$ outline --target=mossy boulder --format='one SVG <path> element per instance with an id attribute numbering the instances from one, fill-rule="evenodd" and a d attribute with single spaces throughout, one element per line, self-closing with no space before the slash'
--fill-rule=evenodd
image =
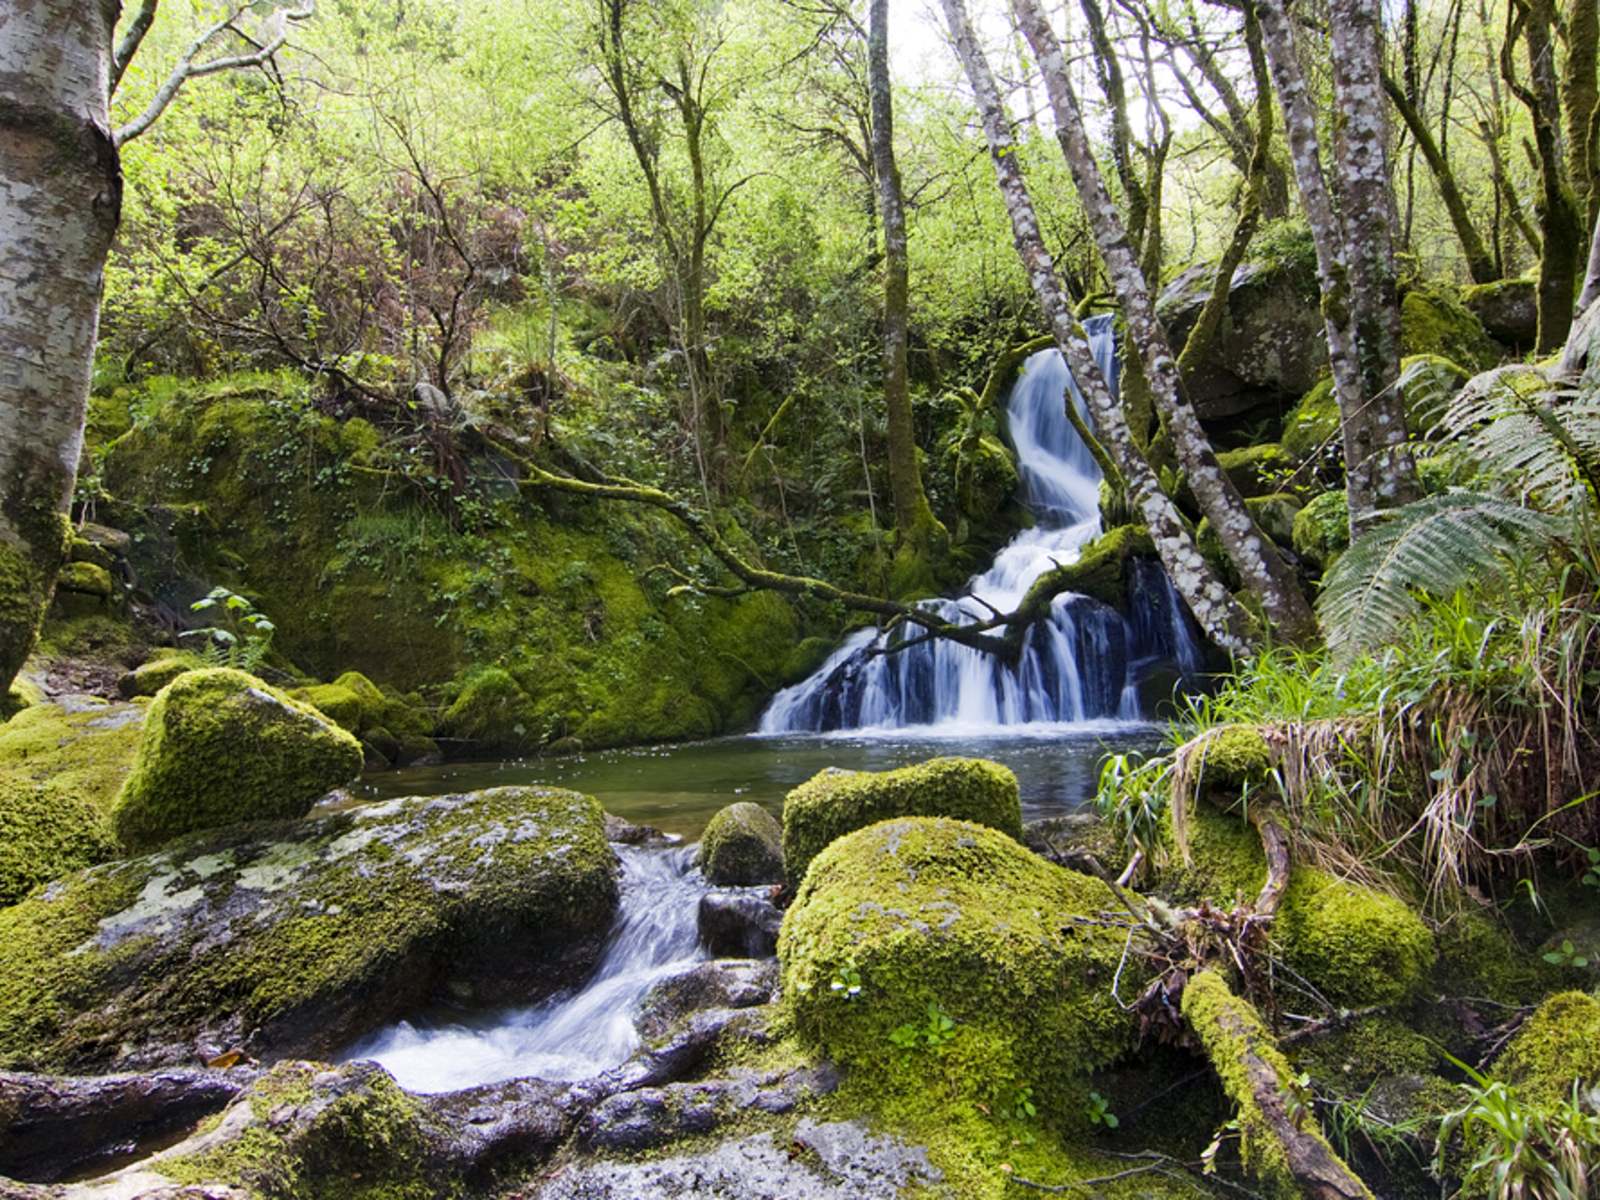
<path id="1" fill-rule="evenodd" d="M 69 561 L 62 568 L 57 578 L 57 590 L 95 598 L 110 598 L 115 587 L 109 570 L 104 566 L 88 561 Z"/>
<path id="2" fill-rule="evenodd" d="M 1218 453 L 1217 461 L 1243 497 L 1250 498 L 1280 493 L 1284 491 L 1298 464 L 1279 443 L 1264 443 Z"/>
<path id="3" fill-rule="evenodd" d="M 362 763 L 360 743 L 318 711 L 239 670 L 218 668 L 187 672 L 163 688 L 152 703 L 134 768 L 116 799 L 113 816 L 119 837 L 131 848 L 144 848 L 187 832 L 242 822 L 303 816 L 318 797 L 358 776 Z"/>
<path id="4" fill-rule="evenodd" d="M 1319 455 L 1343 453 L 1340 438 L 1340 416 L 1331 375 L 1325 376 L 1301 397 L 1285 418 L 1281 443 L 1283 450 L 1295 463 L 1304 463 Z"/>
<path id="5" fill-rule="evenodd" d="M 441 730 L 448 737 L 466 743 L 474 750 L 517 753 L 532 748 L 542 740 L 535 703 L 507 670 L 487 667 L 472 674 L 464 682 L 456 698 L 445 711 L 441 720 Z"/>
<path id="6" fill-rule="evenodd" d="M 180 653 L 155 657 L 124 674 L 118 681 L 118 692 L 125 700 L 137 697 L 153 697 L 179 676 L 204 665 L 200 661 L 189 655 Z"/>
<path id="7" fill-rule="evenodd" d="M 1018 780 L 1010 769 L 987 760 L 948 757 L 881 773 L 829 768 L 788 793 L 783 808 L 783 856 L 790 883 L 798 886 L 812 861 L 831 842 L 855 830 L 889 818 L 907 816 L 941 816 L 974 822 L 997 830 L 1019 841 L 1022 833 Z"/>
<path id="8" fill-rule="evenodd" d="M 700 847 L 699 862 L 707 880 L 716 886 L 744 886 L 781 883 L 784 877 L 783 829 L 776 817 L 755 802 L 741 801 L 719 810 L 706 826 Z"/>
<path id="9" fill-rule="evenodd" d="M 1118 901 L 1104 882 L 1054 866 L 996 830 L 967 821 L 920 817 L 882 821 L 833 842 L 812 864 L 783 923 L 778 947 L 784 1000 L 802 1044 L 857 1072 L 882 1072 L 932 1019 L 935 1039 L 976 1055 L 984 1074 L 1035 1088 L 1056 1113 L 1070 1112 L 1065 1099 L 1086 1073 L 1116 1060 L 1133 1045 L 1134 1024 L 1108 994 L 1124 940 L 1114 929 L 1073 923 L 1069 918 L 1114 910 Z M 1125 974 L 1123 986 L 1137 991 L 1138 981 Z"/>
<path id="10" fill-rule="evenodd" d="M 1546 999 L 1520 1029 L 1493 1066 L 1493 1077 L 1510 1085 L 1524 1103 L 1551 1106 L 1570 1096 L 1574 1082 L 1585 1088 L 1600 1084 L 1600 999 L 1579 991 L 1563 991 Z"/>
<path id="11" fill-rule="evenodd" d="M 510 787 L 454 796 L 397 800 L 301 821 L 269 823 L 192 835 L 155 853 L 74 872 L 0 914 L 0 1068 L 63 1072 L 187 1063 L 237 1048 L 258 1058 L 333 1056 L 360 1035 L 429 1002 L 532 1002 L 581 979 L 597 960 L 617 903 L 616 866 L 597 801 L 568 791 Z"/>
<path id="12" fill-rule="evenodd" d="M 1462 302 L 1453 289 L 1440 285 L 1422 284 L 1408 289 L 1401 301 L 1401 347 L 1403 356 L 1430 355 L 1443 357 L 1470 370 L 1483 370 L 1495 364 L 1499 354 L 1480 320 Z"/>
<path id="13" fill-rule="evenodd" d="M 814 636 L 805 638 L 797 643 L 784 660 L 778 680 L 781 685 L 790 686 L 803 681 L 818 671 L 835 650 L 836 642 L 829 638 Z"/>
<path id="14" fill-rule="evenodd" d="M 1436 951 L 1432 934 L 1419 916 L 1403 901 L 1372 888 L 1337 879 L 1324 871 L 1303 866 L 1295 868 L 1272 931 L 1281 943 L 1286 961 L 1336 1004 L 1352 1007 L 1401 1003 L 1415 996 L 1434 965 Z"/>
<path id="15" fill-rule="evenodd" d="M 1337 558 L 1350 544 L 1348 499 L 1346 493 L 1341 489 L 1322 493 L 1311 499 L 1295 517 L 1292 529 L 1292 544 L 1295 551 L 1309 566 L 1322 572 L 1330 569 Z"/>
<path id="16" fill-rule="evenodd" d="M 0 771 L 0 907 L 17 902 L 37 885 L 89 864 L 105 861 L 116 852 L 117 844 L 104 811 L 81 795 L 52 783 L 34 780 L 19 772 Z"/>
<path id="17" fill-rule="evenodd" d="M 359 672 L 348 671 L 331 682 L 296 689 L 289 695 L 310 705 L 335 721 L 339 726 L 360 739 L 371 758 L 375 752 L 381 763 L 400 765 L 435 755 L 438 747 L 431 737 L 435 722 L 418 695 L 403 696 L 391 689 L 383 688 Z"/>
<path id="18" fill-rule="evenodd" d="M 1538 309 L 1537 280 L 1532 278 L 1517 278 L 1464 287 L 1460 294 L 1463 305 L 1477 318 L 1491 337 L 1518 351 L 1531 350 L 1536 342 Z"/>

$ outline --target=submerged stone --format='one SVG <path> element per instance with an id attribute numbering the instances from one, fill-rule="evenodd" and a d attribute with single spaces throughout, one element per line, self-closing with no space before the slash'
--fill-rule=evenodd
<path id="1" fill-rule="evenodd" d="M 445 995 L 460 1003 L 533 1002 L 581 978 L 596 962 L 617 905 L 616 866 L 597 801 L 571 791 L 510 787 L 453 796 L 390 801 L 319 818 L 194 835 L 157 853 L 76 872 L 0 914 L 0 1067 L 53 1071 L 178 1064 L 238 1049 L 258 1058 L 332 1054 L 361 1034 Z"/>
<path id="2" fill-rule="evenodd" d="M 118 834 L 129 848 L 146 848 L 186 832 L 256 820 L 304 816 L 318 797 L 358 776 L 363 765 L 360 744 L 321 713 L 241 671 L 220 668 L 186 672 L 162 689 L 152 704 L 135 766 L 116 801 L 114 819 Z"/>

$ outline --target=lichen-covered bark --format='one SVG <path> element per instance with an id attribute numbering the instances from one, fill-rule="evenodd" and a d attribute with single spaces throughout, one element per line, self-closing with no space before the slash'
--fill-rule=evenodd
<path id="1" fill-rule="evenodd" d="M 110 45 L 119 5 L 112 0 L 28 0 L 8 5 L 0 21 L 0 693 L 6 689 L 31 649 L 67 545 L 65 519 L 80 455 L 105 258 L 120 212 L 120 173 L 107 119 Z"/>
<path id="2" fill-rule="evenodd" d="M 869 86 L 871 110 L 871 148 L 884 241 L 885 268 L 884 347 L 884 385 L 890 482 L 897 530 L 902 550 L 924 556 L 943 532 L 929 507 L 917 462 L 909 388 L 907 360 L 909 312 L 907 232 L 901 182 L 893 147 L 893 112 L 888 53 L 888 0 L 872 0 L 869 16 Z"/>
<path id="3" fill-rule="evenodd" d="M 1313 235 L 1331 368 L 1341 419 L 1352 530 L 1361 528 L 1379 508 L 1411 498 L 1417 492 L 1414 464 L 1406 451 L 1403 412 L 1397 396 L 1368 392 L 1368 373 L 1357 337 L 1359 325 L 1368 325 L 1383 339 L 1388 320 L 1378 311 L 1380 296 L 1364 296 L 1358 305 L 1355 291 L 1383 287 L 1381 265 L 1364 264 L 1359 283 L 1350 258 L 1349 229 L 1336 215 L 1333 196 L 1324 174 L 1316 112 L 1307 86 L 1285 0 L 1255 0 L 1273 81 L 1283 113 L 1291 159 L 1305 214 Z M 1381 163 L 1381 94 L 1361 52 L 1346 35 L 1344 71 L 1361 105 L 1378 105 L 1376 112 L 1344 113 L 1345 119 L 1363 127 L 1356 133 L 1360 144 L 1343 155 L 1360 172 L 1353 197 L 1343 199 L 1346 214 L 1354 202 L 1373 203 L 1372 137 L 1377 137 Z M 1354 214 L 1353 227 L 1381 220 L 1384 231 L 1388 229 L 1389 198 L 1386 189 L 1381 194 L 1381 214 Z M 1336 8 L 1342 21 L 1361 6 L 1361 0 L 1343 0 Z M 1371 378 L 1382 379 L 1387 372 L 1373 357 Z"/>
<path id="4" fill-rule="evenodd" d="M 1353 460 L 1347 469 L 1366 472 L 1379 509 L 1417 499 L 1420 493 L 1409 451 L 1404 403 L 1396 384 L 1400 368 L 1400 312 L 1394 252 L 1385 98 L 1381 80 L 1378 8 L 1366 0 L 1329 0 L 1329 16 L 1334 88 L 1341 123 L 1335 143 L 1336 169 L 1349 276 L 1351 317 L 1363 394 L 1359 436 L 1359 466 Z"/>
<path id="5" fill-rule="evenodd" d="M 1143 360 L 1144 374 L 1194 494 L 1249 591 L 1258 599 L 1275 634 L 1290 643 L 1315 637 L 1315 620 L 1293 573 L 1274 544 L 1257 527 L 1235 486 L 1221 469 L 1200 422 L 1183 389 L 1177 360 L 1157 316 L 1150 288 L 1091 148 L 1078 102 L 1070 83 L 1062 47 L 1036 0 L 1012 0 L 1014 14 L 1039 63 L 1063 152 L 1133 343 Z"/>
<path id="6" fill-rule="evenodd" d="M 1146 522 L 1159 555 L 1180 594 L 1208 635 L 1229 652 L 1248 652 L 1254 644 L 1253 621 L 1199 553 L 1192 536 L 1133 440 L 1127 421 L 1094 359 L 1045 243 L 1017 155 L 1017 149 L 992 72 L 977 43 L 962 0 L 940 0 L 955 46 L 975 95 L 997 180 L 1012 225 L 1014 244 L 1049 327 L 1089 405 L 1099 439 L 1116 462 L 1127 484 L 1130 501 Z"/>

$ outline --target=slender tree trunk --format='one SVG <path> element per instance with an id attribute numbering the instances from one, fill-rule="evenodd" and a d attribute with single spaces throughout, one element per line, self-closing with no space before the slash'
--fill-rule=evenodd
<path id="1" fill-rule="evenodd" d="M 907 231 L 901 182 L 893 147 L 893 108 L 888 53 L 888 0 L 871 0 L 869 16 L 868 66 L 871 118 L 871 148 L 883 234 L 885 268 L 883 337 L 884 341 L 884 383 L 890 480 L 900 552 L 925 560 L 943 532 L 932 512 L 925 493 L 917 461 L 908 376 L 909 300 Z"/>
<path id="2" fill-rule="evenodd" d="M 1414 105 L 1392 78 L 1385 74 L 1383 82 L 1385 89 L 1408 128 L 1429 169 L 1466 258 L 1469 274 L 1474 283 L 1487 283 L 1499 278 L 1493 259 L 1474 224 L 1448 159 Z"/>
<path id="3" fill-rule="evenodd" d="M 1294 31 L 1282 0 L 1255 0 L 1272 75 L 1284 117 L 1294 171 L 1315 246 L 1326 334 L 1346 458 L 1347 488 L 1352 532 L 1357 532 L 1386 504 L 1400 503 L 1416 494 L 1415 468 L 1406 449 L 1403 410 L 1395 391 L 1368 393 L 1367 357 L 1360 352 L 1356 337 L 1358 311 L 1353 296 L 1355 285 L 1345 227 L 1340 221 L 1324 174 L 1316 115 L 1299 60 Z M 1369 179 L 1363 178 L 1357 195 L 1378 204 L 1381 211 L 1364 219 L 1387 223 L 1389 196 L 1373 197 Z M 1381 138 L 1381 106 L 1376 113 L 1344 112 L 1345 121 L 1380 127 L 1370 136 Z M 1372 311 L 1376 298 L 1363 300 L 1362 310 L 1381 335 L 1386 320 Z M 1348 8 L 1363 0 L 1342 0 L 1329 11 L 1348 18 Z M 1386 372 L 1374 360 L 1372 378 L 1381 379 Z"/>
<path id="4" fill-rule="evenodd" d="M 1154 299 L 1117 210 L 1107 190 L 1089 142 L 1078 101 L 1069 82 L 1062 47 L 1036 0 L 1012 0 L 1012 9 L 1039 63 L 1063 152 L 1134 345 L 1143 361 L 1145 376 L 1174 444 L 1174 448 L 1197 500 L 1250 593 L 1257 599 L 1275 635 L 1291 643 L 1316 637 L 1316 622 L 1294 573 L 1271 540 L 1259 530 L 1232 481 L 1220 467 L 1181 382 L 1176 356 L 1156 315 Z"/>
<path id="5" fill-rule="evenodd" d="M 67 516 L 82 444 L 105 260 L 120 214 L 120 173 L 107 115 L 112 33 L 119 11 L 117 0 L 30 0 L 9 4 L 0 19 L 0 694 L 8 687 L 32 647 L 70 536 Z"/>
<path id="6" fill-rule="evenodd" d="M 1134 441 L 1123 413 L 1096 364 L 1042 236 L 998 88 L 974 36 L 962 0 L 940 0 L 955 46 L 975 95 L 997 179 L 1012 225 L 1015 246 L 1051 331 L 1089 405 L 1098 437 L 1124 477 L 1132 504 L 1142 514 L 1158 552 L 1175 585 L 1206 633 L 1226 651 L 1247 654 L 1254 646 L 1253 622 L 1200 554 L 1187 528 Z"/>
<path id="7" fill-rule="evenodd" d="M 1577 306 L 1577 312 L 1581 314 L 1600 298 L 1600 219 L 1597 219 L 1592 232 L 1585 279 Z"/>
<path id="8" fill-rule="evenodd" d="M 1564 36 L 1567 52 L 1562 81 L 1562 99 L 1565 118 L 1569 177 L 1582 214 L 1591 225 L 1600 213 L 1600 75 L 1600 6 L 1592 0 L 1570 0 L 1564 27 Z"/>
<path id="9" fill-rule="evenodd" d="M 1421 496 L 1409 450 L 1404 402 L 1397 386 L 1401 354 L 1400 310 L 1394 248 L 1386 111 L 1381 79 L 1379 9 L 1368 0 L 1329 0 L 1329 15 L 1335 100 L 1341 118 L 1335 153 L 1350 291 L 1352 326 L 1364 397 L 1364 446 L 1371 468 L 1370 485 L 1379 509 L 1402 504 Z"/>

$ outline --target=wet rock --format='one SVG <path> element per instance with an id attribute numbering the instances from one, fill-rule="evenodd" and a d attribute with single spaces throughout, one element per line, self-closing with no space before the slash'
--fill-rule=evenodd
<path id="1" fill-rule="evenodd" d="M 707 825 L 702 840 L 699 861 L 707 880 L 716 886 L 745 886 L 782 883 L 784 876 L 782 828 L 776 817 L 757 803 L 743 801 L 725 807 L 716 813 Z"/>
<path id="2" fill-rule="evenodd" d="M 253 1072 L 179 1069 L 151 1073 L 69 1078 L 0 1072 L 0 1174 L 35 1182 L 53 1182 L 99 1159 L 123 1153 L 140 1143 L 184 1128 L 205 1116 L 221 1110 L 251 1083 Z"/>
<path id="3" fill-rule="evenodd" d="M 594 1108 L 579 1125 L 579 1141 L 586 1149 L 602 1151 L 636 1151 L 657 1147 L 686 1136 L 705 1135 L 754 1111 L 775 1116 L 791 1112 L 808 1098 L 829 1093 L 837 1087 L 837 1075 L 830 1067 L 819 1067 L 780 1072 L 739 1071 L 726 1078 L 640 1089 L 609 1097 Z"/>
<path id="4" fill-rule="evenodd" d="M 334 1054 L 355 1037 L 439 996 L 478 1003 L 531 1002 L 580 980 L 596 963 L 617 905 L 617 866 L 596 801 L 573 792 L 523 786 L 453 796 L 397 800 L 301 821 L 264 824 L 185 838 L 160 852 L 74 872 L 0 915 L 0 1067 L 33 1070 L 98 1070 L 193 1063 L 237 1048 L 259 1059 Z"/>
<path id="5" fill-rule="evenodd" d="M 698 925 L 700 940 L 715 957 L 766 958 L 776 954 L 777 937 L 783 915 L 770 898 L 770 888 L 726 889 L 707 893 L 701 897 L 698 909 Z"/>
<path id="6" fill-rule="evenodd" d="M 778 974 L 775 959 L 722 959 L 696 964 L 656 984 L 645 997 L 636 1023 L 641 1035 L 650 1042 L 660 1039 L 690 1014 L 710 1008 L 741 1009 L 768 1003 L 775 994 Z"/>
<path id="7" fill-rule="evenodd" d="M 664 846 L 671 845 L 681 840 L 677 835 L 669 835 L 651 826 L 632 823 L 607 811 L 604 815 L 605 836 L 609 842 L 633 846 Z"/>
<path id="8" fill-rule="evenodd" d="M 1116 874 L 1126 862 L 1127 852 L 1111 826 L 1094 811 L 1080 811 L 1033 821 L 1024 826 L 1022 843 L 1035 853 L 1059 866 L 1090 875 Z"/>
<path id="9" fill-rule="evenodd" d="M 798 1123 L 791 1143 L 783 1143 L 767 1132 L 731 1141 L 702 1152 L 642 1162 L 584 1164 L 565 1171 L 538 1191 L 536 1200 L 669 1200 L 713 1196 L 724 1200 L 870 1200 L 895 1200 L 906 1187 L 939 1184 L 943 1174 L 929 1162 L 925 1150 L 889 1136 L 874 1135 L 860 1122 L 817 1123 L 807 1119 Z"/>

